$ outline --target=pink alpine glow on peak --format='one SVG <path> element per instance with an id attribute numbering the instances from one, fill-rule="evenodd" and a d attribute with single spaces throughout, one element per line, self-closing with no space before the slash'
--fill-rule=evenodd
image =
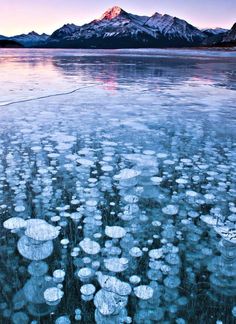
<path id="1" fill-rule="evenodd" d="M 109 9 L 104 13 L 100 19 L 103 20 L 103 19 L 110 20 L 111 20 L 119 16 L 119 15 L 126 14 L 126 13 L 123 9 L 118 6 L 115 6 Z"/>

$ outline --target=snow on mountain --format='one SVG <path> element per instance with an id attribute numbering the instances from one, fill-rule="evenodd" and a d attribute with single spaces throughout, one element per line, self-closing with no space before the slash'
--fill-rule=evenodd
<path id="1" fill-rule="evenodd" d="M 149 18 L 148 16 L 142 16 L 129 13 L 130 18 L 131 18 L 138 23 L 144 25 Z"/>
<path id="2" fill-rule="evenodd" d="M 202 29 L 203 32 L 208 36 L 213 36 L 221 34 L 228 32 L 228 29 L 220 28 L 210 28 L 208 29 Z"/>
<path id="3" fill-rule="evenodd" d="M 109 9 L 103 14 L 99 20 L 111 20 L 118 17 L 119 16 L 127 16 L 127 13 L 121 8 L 117 6 L 115 6 Z"/>
<path id="4" fill-rule="evenodd" d="M 96 19 L 91 22 L 80 27 L 76 26 L 73 26 L 74 30 L 71 30 L 71 28 L 67 31 L 66 25 L 54 32 L 49 40 L 49 46 L 78 47 L 105 47 L 109 48 L 124 47 L 142 47 L 144 43 L 146 48 L 147 44 L 150 46 L 154 46 L 155 40 L 153 31 L 148 27 L 143 25 L 148 18 L 149 17 L 134 15 L 128 13 L 119 7 L 116 6 L 108 10 L 98 19 Z M 59 44 L 54 41 L 58 40 Z"/>
<path id="5" fill-rule="evenodd" d="M 63 39 L 64 37 L 68 37 L 72 35 L 76 32 L 80 30 L 80 27 L 74 24 L 65 24 L 60 28 L 55 31 L 51 36 L 51 38 L 58 39 Z"/>
<path id="6" fill-rule="evenodd" d="M 144 26 L 144 17 L 130 14 L 126 12 L 122 9 L 118 7 L 113 7 L 105 12 L 100 19 L 95 20 L 90 23 L 83 26 L 77 32 L 72 35 L 73 39 L 79 38 L 81 37 L 90 38 L 94 36 L 97 37 L 109 37 L 112 33 L 112 36 L 117 35 L 115 36 L 121 35 L 137 36 L 138 33 L 144 32 L 152 35 L 152 31 L 145 27 Z"/>
<path id="7" fill-rule="evenodd" d="M 45 34 L 41 34 L 41 35 L 33 31 L 27 34 L 23 34 L 7 38 L 18 42 L 24 46 L 29 47 L 36 46 L 42 44 L 46 42 L 49 36 Z"/>
<path id="8" fill-rule="evenodd" d="M 151 17 L 135 15 L 125 11 L 121 8 L 116 6 L 109 9 L 98 19 L 96 19 L 91 22 L 80 27 L 73 25 L 65 25 L 53 33 L 49 40 L 53 42 L 56 40 L 63 46 L 90 47 L 108 47 L 112 48 L 119 47 L 153 47 L 176 46 L 184 46 L 196 44 L 206 37 L 204 33 L 186 22 L 186 21 L 167 15 L 163 15 L 156 13 Z"/>
<path id="9" fill-rule="evenodd" d="M 224 37 L 224 42 L 230 42 L 235 36 L 235 26 L 229 31 L 221 28 L 200 30 L 190 24 L 186 21 L 166 14 L 163 15 L 157 12 L 150 17 L 146 16 L 141 16 L 126 12 L 121 8 L 116 6 L 107 10 L 101 17 L 81 26 L 73 24 L 66 24 L 57 30 L 50 36 L 44 34 L 40 35 L 34 32 L 29 33 L 12 37 L 7 39 L 14 40 L 27 47 L 39 46 L 46 47 L 61 47 L 84 48 L 110 48 L 165 47 L 181 47 L 185 46 L 214 45 L 221 42 Z"/>
<path id="10" fill-rule="evenodd" d="M 157 13 L 156 13 L 151 17 L 149 18 L 145 24 L 145 25 L 150 27 L 154 29 L 161 34 L 162 34 L 169 39 L 184 39 L 189 42 L 193 42 L 205 38 L 205 35 L 200 30 L 188 23 L 184 20 L 165 14 L 164 15 Z"/>

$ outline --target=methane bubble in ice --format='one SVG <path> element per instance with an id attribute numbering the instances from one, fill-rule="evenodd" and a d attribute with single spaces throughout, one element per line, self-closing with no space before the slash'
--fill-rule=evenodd
<path id="1" fill-rule="evenodd" d="M 99 274 L 98 272 L 98 281 L 101 287 L 102 288 L 108 291 L 113 292 L 117 294 L 122 296 L 126 296 L 130 294 L 131 292 L 131 288 L 129 284 L 120 280 L 117 278 L 112 276 L 104 275 L 100 272 Z"/>
<path id="2" fill-rule="evenodd" d="M 80 291 L 82 295 L 83 296 L 81 296 L 84 301 L 91 301 L 93 299 L 94 295 L 94 294 L 96 290 L 95 286 L 92 284 L 86 284 L 82 286 L 81 285 Z"/>
<path id="3" fill-rule="evenodd" d="M 118 312 L 124 307 L 125 307 L 129 299 L 125 296 L 121 296 L 115 293 L 107 291 L 102 289 L 97 292 L 94 299 L 94 303 L 99 312 L 103 315 L 107 316 L 112 315 Z"/>
<path id="4" fill-rule="evenodd" d="M 141 173 L 142 172 L 132 169 L 124 169 L 117 175 L 113 177 L 117 180 L 128 180 L 136 177 L 140 175 Z"/>
<path id="5" fill-rule="evenodd" d="M 26 236 L 22 236 L 19 240 L 17 244 L 17 247 L 20 254 L 27 259 L 36 261 L 43 260 L 50 256 L 52 254 L 53 250 L 53 245 L 52 241 L 44 241 L 46 242 L 41 241 L 37 241 L 30 238 Z"/>
<path id="6" fill-rule="evenodd" d="M 227 241 L 232 242 L 230 243 L 236 244 L 236 230 L 235 228 L 231 228 L 224 226 L 215 226 L 214 228 L 217 233 L 223 238 Z"/>
<path id="7" fill-rule="evenodd" d="M 94 275 L 94 271 L 91 269 L 87 267 L 83 267 L 85 268 L 81 268 L 78 272 L 78 276 L 82 282 L 86 282 Z"/>
<path id="8" fill-rule="evenodd" d="M 26 227 L 27 223 L 25 220 L 19 217 L 14 217 L 10 218 L 3 223 L 3 227 L 10 230 L 24 228 Z"/>
<path id="9" fill-rule="evenodd" d="M 128 262 L 129 262 L 127 258 L 121 258 L 111 257 L 113 258 L 104 259 L 104 264 L 106 268 L 107 269 L 112 272 L 122 272 L 128 268 Z"/>
<path id="10" fill-rule="evenodd" d="M 11 320 L 12 318 L 12 323 L 15 324 L 20 324 L 18 323 L 24 324 L 28 324 L 29 322 L 29 318 L 27 314 L 23 312 L 17 312 L 13 314 Z"/>
<path id="11" fill-rule="evenodd" d="M 53 275 L 53 279 L 57 282 L 63 282 L 65 277 L 65 271 L 61 269 L 56 269 L 55 271 L 54 269 Z"/>
<path id="12" fill-rule="evenodd" d="M 142 286 L 135 287 L 134 290 L 135 295 L 140 299 L 145 300 L 151 299 L 153 296 L 153 292 L 154 294 L 153 288 L 149 287 L 151 286 L 144 285 L 140 285 Z"/>
<path id="13" fill-rule="evenodd" d="M 53 288 L 49 288 L 44 291 L 44 295 L 45 301 L 49 303 L 50 304 L 54 304 L 58 302 L 60 302 L 60 301 L 62 298 L 64 294 L 63 291 L 56 287 L 51 287 Z"/>
<path id="14" fill-rule="evenodd" d="M 129 252 L 130 255 L 136 258 L 141 257 L 143 253 L 142 250 L 138 247 L 133 247 Z"/>
<path id="15" fill-rule="evenodd" d="M 94 285 L 90 284 L 85 284 L 87 285 L 83 285 L 80 290 L 83 295 L 93 295 L 96 289 Z"/>
<path id="16" fill-rule="evenodd" d="M 18 205 L 15 207 L 15 211 L 19 213 L 22 212 L 26 211 L 25 210 L 25 207 L 22 205 Z"/>
<path id="17" fill-rule="evenodd" d="M 164 280 L 164 282 L 165 286 L 172 289 L 178 287 L 180 284 L 180 279 L 176 276 L 167 276 Z"/>
<path id="18" fill-rule="evenodd" d="M 176 215 L 178 212 L 178 206 L 172 205 L 167 205 L 166 207 L 162 208 L 162 212 L 167 215 Z"/>
<path id="19" fill-rule="evenodd" d="M 204 215 L 200 217 L 202 221 L 209 225 L 217 225 L 217 219 L 212 216 L 208 215 Z"/>
<path id="20" fill-rule="evenodd" d="M 59 233 L 58 229 L 54 226 L 49 224 L 45 221 L 44 222 L 40 220 L 34 219 L 29 220 L 31 221 L 27 221 L 27 227 L 25 233 L 26 236 L 35 240 L 40 241 L 47 241 L 55 239 L 59 234 Z"/>
<path id="21" fill-rule="evenodd" d="M 32 261 L 28 267 L 28 272 L 33 276 L 42 276 L 47 273 L 48 269 L 48 266 L 46 262 L 42 261 Z"/>
<path id="22" fill-rule="evenodd" d="M 60 316 L 60 317 L 56 319 L 55 324 L 71 324 L 71 322 L 69 318 L 67 317 L 69 316 Z"/>
<path id="23" fill-rule="evenodd" d="M 149 251 L 149 257 L 153 259 L 158 259 L 162 258 L 163 254 L 163 250 L 161 248 L 159 249 L 153 249 Z"/>
<path id="24" fill-rule="evenodd" d="M 80 246 L 83 250 L 84 252 L 88 254 L 95 255 L 99 253 L 101 248 L 100 247 L 99 243 L 98 243 L 95 241 L 93 241 L 89 238 L 85 238 L 85 239 L 81 241 L 79 245 L 80 245 Z"/>
<path id="25" fill-rule="evenodd" d="M 126 230 L 123 228 L 119 226 L 106 226 L 105 230 L 105 234 L 111 238 L 118 239 L 119 239 L 125 236 L 126 234 Z"/>

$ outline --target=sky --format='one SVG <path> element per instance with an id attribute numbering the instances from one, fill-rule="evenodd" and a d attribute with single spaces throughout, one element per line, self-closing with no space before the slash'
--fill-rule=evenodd
<path id="1" fill-rule="evenodd" d="M 122 7 L 125 11 L 143 15 L 151 15 L 156 12 L 169 14 L 186 20 L 196 27 L 201 28 L 217 27 L 230 28 L 236 21 L 236 0 L 85 0 L 0 0 L 0 10 L 1 14 L 0 23 L 0 35 L 10 36 L 33 31 L 40 33 L 44 32 L 50 34 L 65 23 L 73 23 L 77 25 L 81 25 L 101 16 L 107 9 L 115 5 Z"/>

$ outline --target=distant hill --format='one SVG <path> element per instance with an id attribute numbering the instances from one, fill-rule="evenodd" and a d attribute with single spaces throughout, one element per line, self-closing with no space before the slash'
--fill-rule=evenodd
<path id="1" fill-rule="evenodd" d="M 236 22 L 232 27 L 226 34 L 223 38 L 222 42 L 223 46 L 225 43 L 225 45 L 229 45 L 236 46 Z"/>
<path id="2" fill-rule="evenodd" d="M 21 44 L 13 40 L 4 39 L 0 39 L 0 48 L 19 48 L 24 47 Z"/>
<path id="3" fill-rule="evenodd" d="M 226 32 L 215 33 L 215 35 L 209 37 L 203 41 L 203 45 L 210 46 L 227 47 L 231 47 L 236 46 L 236 22 L 229 31 L 228 29 Z"/>
<path id="4" fill-rule="evenodd" d="M 207 29 L 204 29 L 202 30 L 206 35 L 210 37 L 211 36 L 216 36 L 218 35 L 227 33 L 229 31 L 228 29 L 220 28 L 211 28 Z"/>
<path id="5" fill-rule="evenodd" d="M 23 34 L 11 37 L 9 39 L 16 41 L 26 47 L 44 46 L 44 45 L 47 40 L 49 36 L 50 35 L 45 34 L 41 34 L 41 35 L 33 31 L 27 34 Z"/>

